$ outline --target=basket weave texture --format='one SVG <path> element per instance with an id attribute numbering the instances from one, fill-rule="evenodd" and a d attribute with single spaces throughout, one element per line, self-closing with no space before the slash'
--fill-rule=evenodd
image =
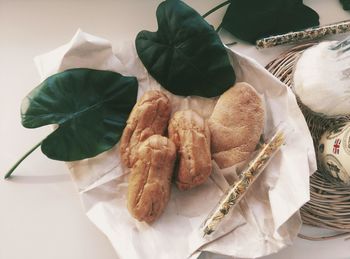
<path id="1" fill-rule="evenodd" d="M 342 186 L 336 183 L 328 177 L 328 173 L 324 171 L 318 161 L 318 169 L 310 178 L 310 201 L 303 206 L 300 211 L 302 217 L 303 223 L 311 225 L 330 229 L 342 232 L 341 237 L 345 234 L 350 234 L 350 187 Z M 265 68 L 288 86 L 293 89 L 292 80 L 294 68 L 296 63 L 302 52 L 317 43 L 306 43 L 293 48 L 282 54 L 276 59 L 269 63 Z M 338 116 L 328 117 L 314 112 L 300 102 L 299 98 L 297 97 L 298 104 L 305 118 L 312 135 L 315 147 L 318 147 L 318 142 L 321 136 L 325 131 L 342 125 L 350 120 L 350 116 Z"/>

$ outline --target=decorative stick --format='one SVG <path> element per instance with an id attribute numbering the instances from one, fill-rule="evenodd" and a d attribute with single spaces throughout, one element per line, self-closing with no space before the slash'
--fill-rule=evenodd
<path id="1" fill-rule="evenodd" d="M 348 32 L 350 32 L 350 20 L 345 20 L 347 21 L 343 21 L 335 23 L 322 26 L 318 26 L 299 31 L 291 32 L 284 34 L 266 37 L 256 41 L 256 48 L 267 48 L 285 44 L 289 44 L 296 43 L 304 41 L 309 41 L 318 39 L 328 35 L 333 35 Z"/>
<path id="2" fill-rule="evenodd" d="M 209 215 L 202 225 L 201 229 L 203 233 L 203 236 L 209 235 L 215 231 L 221 222 L 223 218 L 227 215 L 230 210 L 237 205 L 252 184 L 261 173 L 276 152 L 281 147 L 285 140 L 285 136 L 283 131 L 280 128 L 267 143 L 262 145 L 262 146 L 240 175 L 238 180 L 232 185 L 230 187 L 223 196 L 219 203 Z"/>

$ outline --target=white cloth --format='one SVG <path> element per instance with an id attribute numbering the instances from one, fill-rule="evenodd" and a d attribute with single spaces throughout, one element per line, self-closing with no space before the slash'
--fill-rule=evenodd
<path id="1" fill-rule="evenodd" d="M 120 259 L 149 258 L 176 259 L 197 258 L 202 251 L 209 251 L 215 253 L 233 256 L 251 258 L 271 254 L 292 243 L 300 228 L 301 222 L 298 210 L 309 198 L 309 175 L 316 170 L 315 156 L 311 137 L 302 114 L 298 107 L 293 93 L 283 84 L 252 59 L 242 56 L 228 49 L 229 55 L 237 76 L 237 81 L 244 81 L 250 83 L 264 99 L 266 112 L 265 134 L 281 122 L 287 122 L 294 130 L 286 145 L 282 147 L 236 209 L 232 211 L 216 233 L 207 239 L 203 239 L 199 231 L 200 225 L 221 197 L 223 191 L 228 185 L 224 176 L 232 169 L 220 170 L 215 169 L 210 179 L 203 185 L 190 191 L 180 192 L 173 185 L 170 200 L 163 215 L 152 225 L 141 223 L 132 218 L 126 209 L 126 196 L 128 171 L 122 167 L 118 152 L 118 145 L 94 158 L 68 163 L 73 179 L 78 189 L 87 217 L 109 238 Z M 137 77 L 139 84 L 138 98 L 149 89 L 164 89 L 150 76 L 137 55 L 133 42 L 120 42 L 113 54 L 112 47 L 108 41 L 88 34 L 79 30 L 69 43 L 35 59 L 42 80 L 53 74 L 70 68 L 79 67 L 115 71 L 125 75 L 131 75 Z M 188 108 L 194 109 L 204 117 L 209 117 L 217 100 L 197 97 L 179 97 L 166 92 L 170 98 L 173 106 L 173 111 Z"/>

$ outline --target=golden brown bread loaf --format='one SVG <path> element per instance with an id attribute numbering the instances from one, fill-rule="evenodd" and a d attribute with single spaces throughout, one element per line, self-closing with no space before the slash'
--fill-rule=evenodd
<path id="1" fill-rule="evenodd" d="M 127 123 L 120 141 L 120 151 L 122 160 L 127 167 L 131 168 L 135 158 L 135 153 L 140 143 L 149 137 L 156 134 L 163 135 L 167 127 L 171 112 L 170 101 L 166 95 L 159 91 L 154 90 L 146 92 L 142 98 L 137 103 L 134 107 L 127 121 Z"/>
<path id="2" fill-rule="evenodd" d="M 253 87 L 248 84 L 249 83 L 238 83 L 233 87 L 228 90 L 220 97 L 208 122 L 211 134 L 211 146 L 212 156 L 220 168 L 226 168 L 234 165 L 247 159 L 251 153 L 255 150 L 263 131 L 265 114 L 262 101 Z"/>
<path id="3" fill-rule="evenodd" d="M 178 151 L 178 163 L 176 175 L 176 181 L 177 187 L 181 190 L 186 190 L 199 185 L 206 181 L 210 174 L 212 169 L 210 147 L 210 132 L 208 126 L 202 117 L 200 117 L 195 111 L 187 110 L 176 112 L 170 120 L 168 129 L 169 137 L 175 144 Z"/>
<path id="4" fill-rule="evenodd" d="M 136 159 L 131 169 L 131 173 L 129 177 L 128 194 L 127 204 L 129 212 L 139 221 L 144 221 L 148 223 L 152 222 L 160 216 L 164 210 L 169 199 L 170 195 L 171 180 L 176 156 L 176 149 L 174 143 L 167 138 L 159 135 L 153 135 L 143 142 L 139 147 L 136 153 Z"/>

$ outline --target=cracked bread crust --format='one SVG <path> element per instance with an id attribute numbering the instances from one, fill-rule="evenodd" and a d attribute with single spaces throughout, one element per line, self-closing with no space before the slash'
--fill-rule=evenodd
<path id="1" fill-rule="evenodd" d="M 176 149 L 174 143 L 167 138 L 159 135 L 153 135 L 143 142 L 139 147 L 136 153 L 136 159 L 131 169 L 129 179 L 127 205 L 129 211 L 133 217 L 140 221 L 151 223 L 157 219 L 163 212 L 170 197 L 171 182 L 176 156 Z"/>
<path id="2" fill-rule="evenodd" d="M 176 185 L 181 190 L 187 190 L 197 186 L 205 182 L 211 173 L 212 169 L 210 147 L 210 132 L 207 124 L 204 119 L 195 112 L 190 110 L 176 112 L 170 120 L 168 129 L 169 137 L 175 144 L 178 152 L 178 162 L 176 176 Z"/>
<path id="3" fill-rule="evenodd" d="M 253 87 L 247 83 L 238 83 L 233 87 L 228 90 L 220 97 L 208 122 L 211 134 L 211 146 L 212 156 L 220 168 L 226 168 L 246 160 L 255 149 L 263 132 L 265 112 L 262 101 Z"/>
<path id="4" fill-rule="evenodd" d="M 127 167 L 131 168 L 135 160 L 135 154 L 139 145 L 149 137 L 156 134 L 163 135 L 167 127 L 171 112 L 171 106 L 168 97 L 163 93 L 156 90 L 146 92 L 134 107 L 127 121 L 127 123 L 120 141 L 120 150 L 122 161 Z"/>

